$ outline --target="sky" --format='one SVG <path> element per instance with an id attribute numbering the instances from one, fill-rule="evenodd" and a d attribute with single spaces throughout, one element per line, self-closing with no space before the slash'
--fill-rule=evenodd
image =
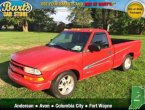
<path id="1" fill-rule="evenodd" d="M 64 22 L 66 24 L 70 23 L 70 21 L 68 21 L 67 17 L 70 13 L 70 12 L 67 8 L 63 7 L 60 7 L 55 9 L 56 10 L 56 14 L 51 15 L 50 17 L 54 18 L 54 21 L 60 22 Z"/>

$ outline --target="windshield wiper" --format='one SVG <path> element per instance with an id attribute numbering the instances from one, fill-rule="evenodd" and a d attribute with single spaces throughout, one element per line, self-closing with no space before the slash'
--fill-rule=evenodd
<path id="1" fill-rule="evenodd" d="M 60 45 L 54 45 L 54 46 L 65 50 L 69 50 L 69 49 L 64 47 Z"/>
<path id="2" fill-rule="evenodd" d="M 70 51 L 74 52 L 78 52 L 80 51 L 69 49 L 71 48 L 66 48 L 59 45 L 54 44 L 56 45 L 46 44 L 46 46 L 59 48 Z"/>
<path id="3" fill-rule="evenodd" d="M 47 46 L 59 48 L 66 50 L 70 50 L 69 51 L 71 50 L 60 45 L 54 44 L 56 45 L 53 45 L 47 44 Z"/>

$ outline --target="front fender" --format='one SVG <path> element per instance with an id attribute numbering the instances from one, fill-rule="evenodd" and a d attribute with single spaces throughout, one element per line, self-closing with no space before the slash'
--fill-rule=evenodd
<path id="1" fill-rule="evenodd" d="M 49 73 L 45 73 L 45 76 L 44 77 L 48 78 L 48 80 L 52 81 L 53 80 L 60 74 L 65 71 L 74 70 L 78 71 L 79 75 L 79 79 L 82 79 L 82 76 L 83 72 L 81 68 L 80 66 L 79 68 L 79 66 L 75 64 L 76 65 L 66 65 L 59 68 L 55 70 L 53 70 L 50 74 L 50 70 Z"/>

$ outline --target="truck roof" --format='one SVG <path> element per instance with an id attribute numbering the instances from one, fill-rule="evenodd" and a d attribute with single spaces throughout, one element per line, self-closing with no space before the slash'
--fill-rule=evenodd
<path id="1" fill-rule="evenodd" d="M 93 31 L 98 32 L 106 32 L 106 30 L 102 29 L 89 28 L 74 28 L 70 29 L 64 29 L 64 31 L 68 31 L 79 32 L 95 32 Z"/>

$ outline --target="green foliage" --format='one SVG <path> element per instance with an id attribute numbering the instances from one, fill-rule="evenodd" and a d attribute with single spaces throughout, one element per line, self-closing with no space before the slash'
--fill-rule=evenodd
<path id="1" fill-rule="evenodd" d="M 127 14 L 124 12 L 122 12 L 114 10 L 93 8 L 94 9 L 82 8 L 74 8 L 71 13 L 68 17 L 68 19 L 72 21 L 73 25 L 73 27 L 87 27 L 100 28 L 107 29 L 110 24 L 110 29 L 109 31 L 114 34 L 145 34 L 145 19 L 143 18 L 136 20 L 129 18 Z"/>
<path id="2" fill-rule="evenodd" d="M 28 22 L 33 20 L 29 17 L 3 17 L 0 21 L 0 25 L 9 26 L 13 25 L 15 30 L 22 30 L 22 26 L 25 25 L 26 25 L 27 21 Z"/>
<path id="3" fill-rule="evenodd" d="M 111 11 L 113 10 L 101 9 L 93 9 L 92 8 L 91 13 L 93 19 L 92 26 L 96 28 L 100 28 L 107 29 L 108 24 L 111 23 L 112 23 L 112 21 L 115 16 L 115 12 Z"/>
<path id="4" fill-rule="evenodd" d="M 38 9 L 31 11 L 28 15 L 28 17 L 5 17 L 1 19 L 0 20 L 0 26 L 4 25 L 7 26 L 13 25 L 15 30 L 22 30 L 23 25 L 24 26 L 28 26 L 28 24 L 32 25 L 30 26 L 30 30 L 34 30 L 39 31 L 40 29 L 43 30 L 50 30 L 50 28 L 54 23 L 53 19 L 49 17 L 49 14 L 48 13 L 54 14 L 55 13 L 54 9 Z"/>
<path id="5" fill-rule="evenodd" d="M 63 31 L 65 27 L 65 23 L 61 22 L 57 25 L 57 26 L 55 30 L 57 32 L 62 32 Z"/>
<path id="6" fill-rule="evenodd" d="M 70 8 L 71 13 L 70 14 L 67 19 L 71 21 L 71 23 L 69 27 L 77 27 L 86 28 L 84 27 L 91 28 L 89 27 L 96 28 L 100 28 L 107 29 L 109 25 L 110 26 L 109 31 L 113 34 L 145 34 L 145 19 L 143 18 L 136 20 L 129 18 L 127 14 L 124 12 L 122 12 L 114 10 L 93 8 L 94 9 L 76 7 L 78 8 Z M 52 9 L 37 9 L 32 11 L 31 11 L 28 16 L 29 17 L 5 17 L 2 19 L 0 19 L 0 31 L 2 27 L 3 26 L 7 27 L 6 28 L 11 25 L 13 25 L 15 30 L 22 30 L 22 27 L 27 26 L 29 27 L 29 31 L 39 31 L 56 32 L 60 32 L 65 26 L 65 24 L 61 23 L 58 25 L 55 21 L 54 23 L 53 18 L 50 18 L 50 14 L 54 14 L 56 10 Z"/>
<path id="7" fill-rule="evenodd" d="M 128 29 L 125 28 L 128 27 L 128 22 L 130 22 L 130 20 L 126 14 L 121 12 L 117 12 L 115 17 L 114 18 L 112 22 L 111 31 L 111 33 L 118 34 L 124 34 L 128 32 Z"/>
<path id="8" fill-rule="evenodd" d="M 14 18 L 8 17 L 4 17 L 0 19 L 0 31 L 2 27 L 3 26 L 7 27 L 6 28 L 12 24 L 14 23 L 14 24 L 19 21 L 12 19 Z"/>
<path id="9" fill-rule="evenodd" d="M 71 13 L 68 17 L 69 20 L 72 21 L 72 22 L 75 28 L 76 27 L 83 27 L 81 28 L 85 27 L 89 27 L 92 25 L 90 25 L 92 21 L 91 10 L 92 9 L 84 8 L 79 8 L 81 7 L 72 9 Z"/>
<path id="10" fill-rule="evenodd" d="M 143 18 L 136 20 L 129 18 L 127 14 L 123 12 L 118 12 L 117 15 L 113 20 L 113 22 L 111 28 L 111 32 L 117 34 L 143 34 L 145 31 L 145 19 Z"/>
<path id="11" fill-rule="evenodd" d="M 53 31 L 55 26 L 56 26 L 56 23 L 52 20 L 54 19 L 49 17 L 49 13 L 53 14 L 56 13 L 52 10 L 54 9 L 49 9 L 45 10 L 35 9 L 37 10 L 33 10 L 29 15 L 29 17 L 33 20 L 31 21 L 30 22 L 30 30 L 37 31 Z"/>
<path id="12" fill-rule="evenodd" d="M 110 24 L 111 25 L 110 30 L 111 33 L 116 34 L 141 34 L 145 33 L 145 19 L 143 18 L 136 20 L 129 18 L 127 14 L 124 12 L 117 11 L 113 10 L 101 9 L 92 9 L 92 17 L 94 21 L 93 27 L 98 28 L 108 29 L 107 28 L 107 26 Z"/>

